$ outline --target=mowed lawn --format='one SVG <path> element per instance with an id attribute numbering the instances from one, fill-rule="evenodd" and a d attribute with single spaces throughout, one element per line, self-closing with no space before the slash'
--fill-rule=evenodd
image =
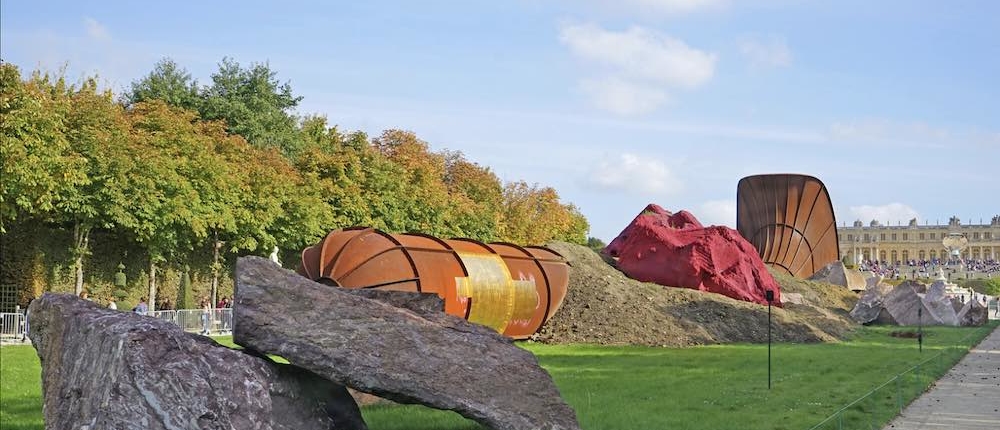
<path id="1" fill-rule="evenodd" d="M 894 415 L 897 402 L 908 403 L 932 381 L 949 369 L 965 352 L 998 325 L 994 321 L 987 328 L 926 328 L 923 353 L 918 352 L 916 339 L 891 337 L 889 332 L 910 330 L 898 327 L 868 327 L 860 329 L 849 341 L 823 344 L 775 344 L 772 348 L 772 388 L 768 390 L 767 344 L 721 345 L 683 348 L 615 347 L 578 345 L 560 346 L 523 343 L 519 344 L 534 353 L 553 377 L 567 402 L 574 407 L 583 429 L 784 429 L 805 430 L 894 376 L 922 362 L 920 371 L 880 390 L 871 402 L 862 402 L 845 415 L 845 428 L 853 428 L 852 419 L 878 428 Z M 16 345 L 0 347 L 0 427 L 4 429 L 43 429 L 39 362 L 32 347 Z M 454 413 L 409 405 L 368 407 L 362 410 L 371 430 L 451 430 L 481 428 Z M 230 338 L 217 338 L 223 344 L 232 345 Z"/>

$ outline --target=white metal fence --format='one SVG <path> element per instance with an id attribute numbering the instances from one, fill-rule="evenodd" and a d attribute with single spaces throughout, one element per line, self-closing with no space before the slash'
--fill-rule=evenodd
<path id="1" fill-rule="evenodd" d="M 232 327 L 232 308 L 219 308 L 209 310 L 195 309 L 156 311 L 147 313 L 148 316 L 171 322 L 188 332 L 198 333 L 208 335 L 223 335 L 231 333 Z M 25 335 L 26 330 L 30 331 L 23 313 L 17 312 L 0 313 L 0 342 L 18 342 L 27 339 Z"/>
<path id="2" fill-rule="evenodd" d="M 24 336 L 25 326 L 26 322 L 23 313 L 17 312 L 7 312 L 3 313 L 0 313 L 0 342 L 7 342 L 20 341 Z"/>

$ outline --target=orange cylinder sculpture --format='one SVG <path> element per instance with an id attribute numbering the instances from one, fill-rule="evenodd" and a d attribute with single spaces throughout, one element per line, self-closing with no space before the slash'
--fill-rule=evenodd
<path id="1" fill-rule="evenodd" d="M 566 295 L 568 283 L 568 264 L 562 256 L 548 248 L 533 246 L 524 247 L 507 243 L 484 243 L 470 239 L 454 239 L 446 240 L 423 234 L 390 234 L 371 228 L 353 228 L 332 231 L 319 243 L 302 251 L 302 265 L 298 272 L 311 279 L 345 288 L 370 288 L 438 294 L 444 301 L 444 312 L 490 327 L 511 338 L 524 339 L 535 333 L 557 311 Z"/>

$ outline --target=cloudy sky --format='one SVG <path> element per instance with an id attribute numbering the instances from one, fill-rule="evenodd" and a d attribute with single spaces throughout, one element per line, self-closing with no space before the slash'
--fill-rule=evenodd
<path id="1" fill-rule="evenodd" d="M 687 209 L 707 224 L 735 225 L 736 184 L 743 176 L 765 173 L 806 173 L 822 179 L 829 188 L 839 223 L 874 219 L 893 224 L 915 218 L 932 224 L 954 215 L 974 224 L 1000 213 L 1000 1 L 595 0 L 268 2 L 65 2 L 1 0 L 0 5 L 0 58 L 27 70 L 64 68 L 71 79 L 95 73 L 117 93 L 151 70 L 157 59 L 170 56 L 204 84 L 225 55 L 243 63 L 266 62 L 303 97 L 299 114 L 323 114 L 342 129 L 377 133 L 386 128 L 411 129 L 437 149 L 458 150 L 507 179 L 554 186 L 565 200 L 576 204 L 591 222 L 593 236 L 610 241 L 647 203 L 655 202 L 669 210 Z"/>

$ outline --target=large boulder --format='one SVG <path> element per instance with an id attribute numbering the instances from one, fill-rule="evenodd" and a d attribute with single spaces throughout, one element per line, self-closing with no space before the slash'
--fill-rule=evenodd
<path id="1" fill-rule="evenodd" d="M 842 261 L 838 260 L 828 264 L 808 278 L 809 280 L 842 286 L 854 291 L 866 290 L 866 280 L 860 271 L 846 268 Z"/>
<path id="2" fill-rule="evenodd" d="M 921 323 L 925 325 L 931 325 L 930 313 L 924 305 L 920 295 L 909 280 L 895 287 L 883 300 L 885 309 L 891 317 L 893 321 L 900 325 L 917 325 Z"/>
<path id="3" fill-rule="evenodd" d="M 861 295 L 858 301 L 850 312 L 851 318 L 855 321 L 862 324 L 868 324 L 877 321 L 884 308 L 884 301 L 885 293 L 880 285 L 876 284 L 868 287 Z"/>
<path id="4" fill-rule="evenodd" d="M 38 353 L 42 367 L 43 411 L 47 429 L 331 429 L 365 429 L 360 413 L 344 387 L 330 383 L 307 371 L 276 363 L 219 345 L 209 338 L 187 333 L 171 323 L 133 313 L 109 310 L 72 295 L 46 294 L 31 303 L 29 310 L 32 342 Z"/>
<path id="5" fill-rule="evenodd" d="M 922 298 L 923 303 L 930 313 L 930 318 L 939 324 L 953 326 L 958 326 L 958 321 L 957 314 L 951 298 L 947 296 L 944 283 L 940 282 L 934 282 L 928 287 L 926 292 Z"/>
<path id="6" fill-rule="evenodd" d="M 978 301 L 976 300 L 969 300 L 957 314 L 957 318 L 959 326 L 981 326 L 987 323 L 988 319 L 988 308 Z"/>
<path id="7" fill-rule="evenodd" d="M 351 388 L 402 403 L 420 403 L 434 408 L 452 410 L 493 429 L 579 429 L 574 411 L 563 401 L 550 376 L 538 364 L 534 356 L 492 330 L 443 313 L 420 313 L 356 295 L 338 288 L 321 285 L 258 257 L 244 257 L 237 260 L 234 314 L 234 342 L 249 348 L 284 357 L 291 363 Z"/>
<path id="8" fill-rule="evenodd" d="M 735 230 L 722 226 L 703 227 L 690 213 L 683 211 L 673 214 L 654 204 L 649 204 L 602 252 L 616 259 L 618 268 L 631 278 L 645 282 L 652 282 L 666 286 L 689 288 L 721 294 L 735 299 L 767 305 L 765 291 L 774 291 L 774 304 L 781 306 L 780 286 L 767 270 L 756 249 Z"/>

